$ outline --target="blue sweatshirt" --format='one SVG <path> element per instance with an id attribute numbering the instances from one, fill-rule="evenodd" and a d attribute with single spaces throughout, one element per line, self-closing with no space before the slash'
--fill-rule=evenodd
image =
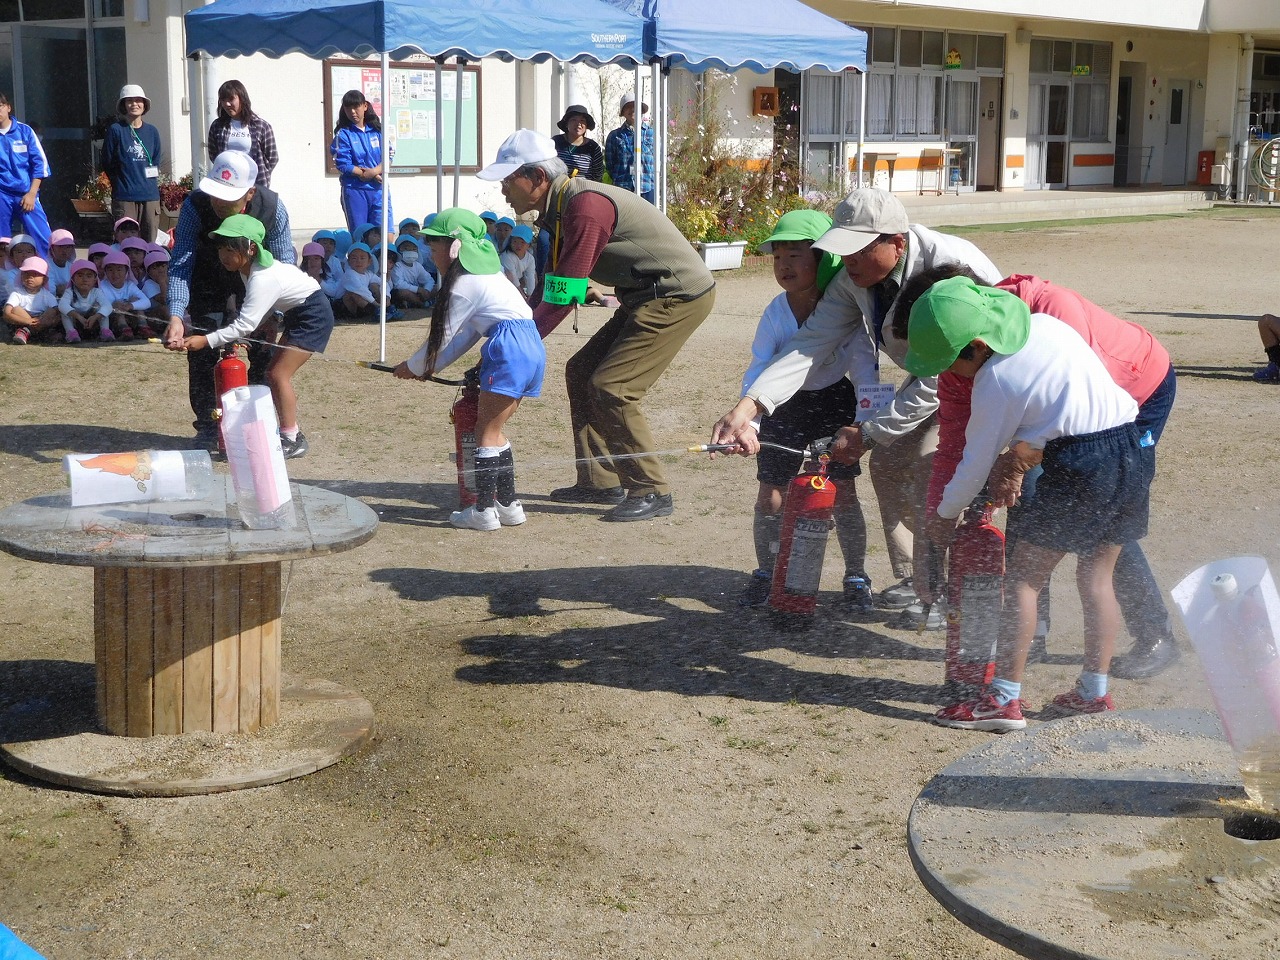
<path id="1" fill-rule="evenodd" d="M 140 128 L 135 129 L 126 122 L 118 121 L 109 127 L 104 140 L 101 164 L 112 184 L 112 201 L 144 202 L 159 200 L 159 178 L 148 178 L 145 171 L 148 166 L 160 166 L 162 151 L 158 129 L 144 121 Z"/>
<path id="2" fill-rule="evenodd" d="M 50 177 L 50 169 L 42 146 L 29 125 L 12 119 L 10 129 L 0 136 L 0 192 L 11 195 L 23 195 L 30 189 L 33 179 L 44 179 Z"/>
<path id="3" fill-rule="evenodd" d="M 362 169 L 378 167 L 382 163 L 384 138 L 383 131 L 366 126 L 363 131 L 355 127 L 345 127 L 339 130 L 332 140 L 330 148 L 342 186 L 381 191 L 382 184 L 375 180 L 365 181 L 351 172 L 356 166 Z"/>

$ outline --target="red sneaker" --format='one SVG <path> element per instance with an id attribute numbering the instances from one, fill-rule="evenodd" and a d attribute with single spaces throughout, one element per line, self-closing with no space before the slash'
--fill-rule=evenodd
<path id="1" fill-rule="evenodd" d="M 1041 716 L 1047 718 L 1101 713 L 1115 710 L 1112 698 L 1109 693 L 1095 699 L 1086 699 L 1081 696 L 1077 688 L 1073 687 L 1071 690 L 1056 697 L 1042 709 Z"/>
<path id="2" fill-rule="evenodd" d="M 15 345 L 26 345 L 29 339 L 30 333 L 29 329 L 24 327 L 20 327 L 13 330 L 12 335 L 12 343 Z"/>
<path id="3" fill-rule="evenodd" d="M 1027 725 L 1022 713 L 1022 701 L 1015 699 L 1004 705 L 999 704 L 992 693 L 986 692 L 976 699 L 959 703 L 939 710 L 934 716 L 934 722 L 940 725 L 953 728 L 1001 733 L 1025 729 Z"/>

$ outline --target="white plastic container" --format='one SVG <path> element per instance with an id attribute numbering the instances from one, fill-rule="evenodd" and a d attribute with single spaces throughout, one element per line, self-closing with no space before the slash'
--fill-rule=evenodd
<path id="1" fill-rule="evenodd" d="M 232 389 L 222 396 L 222 432 L 241 520 L 251 529 L 280 529 L 297 525 L 279 432 L 278 422 L 269 387 L 259 385 Z"/>
<path id="2" fill-rule="evenodd" d="M 1278 624 L 1280 620 L 1280 597 L 1264 558 L 1244 557 L 1219 561 L 1196 570 L 1171 591 L 1205 672 L 1218 714 L 1237 761 L 1250 800 L 1280 810 L 1280 650 Z"/>
<path id="3" fill-rule="evenodd" d="M 72 505 L 76 507 L 115 503 L 206 499 L 211 492 L 213 473 L 210 455 L 204 451 L 143 451 L 95 454 L 70 454 L 65 457 L 63 466 L 71 488 Z"/>

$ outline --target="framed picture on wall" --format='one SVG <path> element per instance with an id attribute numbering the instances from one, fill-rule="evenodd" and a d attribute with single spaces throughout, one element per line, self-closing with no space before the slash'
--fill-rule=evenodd
<path id="1" fill-rule="evenodd" d="M 753 92 L 753 106 L 752 111 L 753 115 L 760 116 L 777 117 L 780 112 L 778 87 L 754 87 Z"/>

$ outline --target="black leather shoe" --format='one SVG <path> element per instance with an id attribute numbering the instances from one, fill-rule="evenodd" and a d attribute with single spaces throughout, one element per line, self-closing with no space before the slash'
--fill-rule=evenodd
<path id="1" fill-rule="evenodd" d="M 608 488 L 594 488 L 575 485 L 556 489 L 550 492 L 549 497 L 554 501 L 565 503 L 614 505 L 621 504 L 627 497 L 621 486 Z"/>
<path id="2" fill-rule="evenodd" d="M 607 521 L 622 522 L 652 519 L 657 517 L 668 516 L 673 513 L 673 499 L 671 494 L 662 495 L 650 493 L 642 497 L 627 497 L 616 507 L 601 518 Z"/>
<path id="3" fill-rule="evenodd" d="M 1132 649 L 1128 653 L 1113 658 L 1110 669 L 1111 675 L 1124 679 L 1142 680 L 1152 678 L 1165 670 L 1179 658 L 1180 652 L 1171 635 L 1164 635 L 1152 640 L 1136 640 Z"/>

